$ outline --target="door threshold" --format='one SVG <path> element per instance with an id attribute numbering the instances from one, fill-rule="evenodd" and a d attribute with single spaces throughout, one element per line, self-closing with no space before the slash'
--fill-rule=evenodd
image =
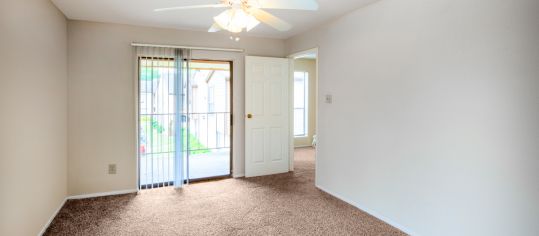
<path id="1" fill-rule="evenodd" d="M 189 183 L 196 183 L 209 182 L 221 180 L 232 178 L 232 175 L 228 174 L 230 175 L 217 176 L 211 177 L 200 178 L 196 179 L 191 179 L 190 178 Z"/>

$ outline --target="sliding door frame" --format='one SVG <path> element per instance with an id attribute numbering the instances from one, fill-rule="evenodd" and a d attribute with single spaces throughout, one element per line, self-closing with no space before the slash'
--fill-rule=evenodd
<path id="1" fill-rule="evenodd" d="M 229 63 L 230 86 L 229 84 L 230 92 L 229 96 L 230 118 L 229 128 L 230 132 L 229 139 L 230 146 L 229 151 L 229 173 L 225 175 L 193 179 L 189 179 L 189 159 L 189 151 L 186 151 L 186 166 L 187 174 L 184 183 L 204 181 L 219 179 L 230 178 L 233 176 L 234 165 L 233 158 L 234 143 L 233 139 L 234 135 L 234 104 L 233 100 L 234 96 L 234 60 L 230 60 L 191 58 L 189 62 L 202 62 L 207 61 Z M 135 106 L 135 133 L 136 145 L 135 149 L 137 161 L 136 162 L 136 182 L 137 190 L 160 187 L 161 184 L 165 187 L 165 183 L 152 183 L 150 187 L 141 188 L 140 177 L 141 156 L 140 155 L 140 112 L 140 87 L 141 77 L 140 79 L 141 59 L 147 58 L 143 56 L 138 56 L 134 59 L 136 60 L 134 73 L 136 73 L 134 86 Z M 159 57 L 156 59 L 170 60 L 174 60 L 174 58 L 163 57 Z M 173 186 L 173 181 L 168 181 L 167 186 Z M 186 110 L 188 111 L 189 107 L 189 103 L 187 100 L 186 104 L 187 106 Z M 190 80 L 189 75 L 186 79 Z M 186 93 L 186 100 L 188 97 Z"/>
<path id="2" fill-rule="evenodd" d="M 230 132 L 229 143 L 230 141 L 229 162 L 229 173 L 226 175 L 207 177 L 192 179 L 190 179 L 188 175 L 185 181 L 189 181 L 190 183 L 197 182 L 202 182 L 210 180 L 232 178 L 233 172 L 233 139 L 234 131 L 233 133 L 234 125 L 233 119 L 234 117 L 233 108 L 233 103 L 234 91 L 233 87 L 234 79 L 233 70 L 234 66 L 233 65 L 233 61 L 229 60 L 210 59 L 202 58 L 193 58 L 189 61 L 194 62 L 221 62 L 229 64 L 230 84 L 230 94 L 228 95 L 230 98 L 229 104 L 230 108 L 230 121 L 229 126 Z M 190 158 L 188 152 L 187 153 L 186 159 Z M 187 104 L 187 111 L 189 108 L 188 102 Z M 187 169 L 190 168 L 188 164 Z"/>
<path id="3" fill-rule="evenodd" d="M 140 168 L 141 164 L 140 162 L 141 158 L 140 153 L 140 119 L 141 115 L 140 110 L 140 87 L 141 77 L 140 79 L 141 60 L 143 59 L 175 61 L 175 58 L 171 57 L 163 57 L 141 56 L 136 55 L 135 72 L 136 73 L 135 80 L 135 104 L 136 136 L 136 156 L 137 160 L 136 169 L 136 180 L 137 190 L 139 191 L 143 189 L 149 189 L 163 187 L 173 186 L 174 180 L 165 182 L 146 184 L 144 188 L 141 188 L 140 177 Z M 180 119 L 177 116 L 176 119 Z M 183 181 L 186 183 L 186 180 Z"/>

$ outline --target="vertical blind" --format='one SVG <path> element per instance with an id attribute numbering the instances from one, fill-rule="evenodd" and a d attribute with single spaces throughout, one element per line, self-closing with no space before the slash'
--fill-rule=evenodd
<path id="1" fill-rule="evenodd" d="M 169 186 L 182 187 L 187 175 L 186 160 L 183 149 L 187 140 L 183 134 L 186 130 L 184 118 L 182 114 L 186 104 L 186 85 L 189 75 L 188 70 L 191 51 L 186 49 L 159 47 L 137 46 L 135 48 L 138 83 L 138 152 L 139 188 L 142 189 Z"/>

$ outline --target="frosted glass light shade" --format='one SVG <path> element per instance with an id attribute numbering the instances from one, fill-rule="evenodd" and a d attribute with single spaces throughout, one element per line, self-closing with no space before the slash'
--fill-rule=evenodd
<path id="1" fill-rule="evenodd" d="M 232 8 L 221 13 L 214 18 L 215 23 L 219 25 L 219 27 L 234 33 L 240 33 L 245 27 L 247 31 L 252 29 L 260 23 L 256 18 L 251 15 L 246 13 L 243 9 L 236 9 Z"/>

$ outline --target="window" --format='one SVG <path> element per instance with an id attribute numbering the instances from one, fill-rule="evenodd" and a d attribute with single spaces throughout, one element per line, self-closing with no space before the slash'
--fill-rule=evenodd
<path id="1" fill-rule="evenodd" d="M 299 137 L 308 135 L 307 129 L 308 121 L 307 105 L 308 105 L 308 72 L 294 72 L 294 135 Z"/>

